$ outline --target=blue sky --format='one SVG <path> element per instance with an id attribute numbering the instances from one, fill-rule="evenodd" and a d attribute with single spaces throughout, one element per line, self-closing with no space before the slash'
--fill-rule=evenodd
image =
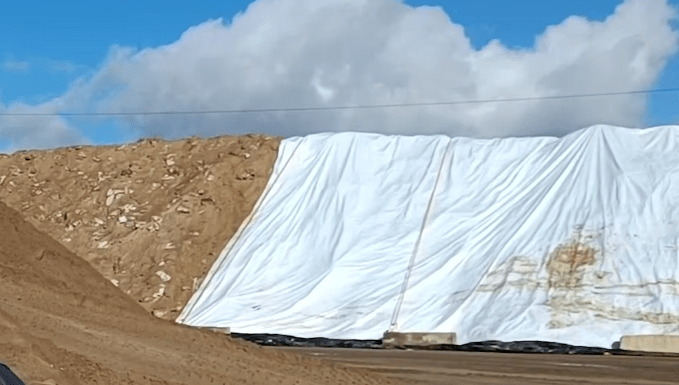
<path id="1" fill-rule="evenodd" d="M 29 105 L 39 105 L 65 94 L 77 79 L 89 79 L 106 65 L 107 57 L 115 47 L 130 47 L 137 51 L 147 48 L 154 48 L 176 42 L 185 31 L 210 19 L 224 18 L 226 25 L 239 12 L 244 12 L 250 1 L 133 1 L 99 2 L 72 0 L 62 2 L 25 0 L 3 4 L 0 14 L 0 102 L 6 106 L 19 102 Z M 560 24 L 571 15 L 583 16 L 590 20 L 602 21 L 614 12 L 622 0 L 570 1 L 518 0 L 511 1 L 495 0 L 456 1 L 427 0 L 406 0 L 406 4 L 413 6 L 441 6 L 454 24 L 462 25 L 474 48 L 478 50 L 495 38 L 508 48 L 517 51 L 532 49 L 537 36 L 543 33 L 548 26 Z M 656 95 L 652 97 L 643 121 L 648 125 L 679 122 L 678 93 Z M 109 142 L 125 138 L 124 134 L 115 132 L 118 125 L 109 119 L 82 124 L 87 127 L 89 140 L 96 142 Z M 679 87 L 679 56 L 675 54 L 654 85 L 658 88 Z M 677 7 L 677 1 L 673 0 L 669 4 Z"/>

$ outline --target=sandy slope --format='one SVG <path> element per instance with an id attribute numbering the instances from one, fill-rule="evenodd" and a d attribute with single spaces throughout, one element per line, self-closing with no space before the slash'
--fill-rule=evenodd
<path id="1" fill-rule="evenodd" d="M 10 156 L 0 154 L 0 200 L 20 212 L 25 219 L 87 261 L 104 276 L 158 317 L 174 320 L 184 306 L 222 248 L 251 210 L 266 184 L 276 157 L 280 138 L 249 136 L 202 139 L 195 138 L 177 141 L 147 140 L 121 146 L 75 147 L 43 151 L 18 152 Z"/>
<path id="2" fill-rule="evenodd" d="M 98 274 L 89 264 L 23 220 L 19 214 L 0 202 L 0 324 L 0 360 L 8 364 L 26 381 L 31 384 L 267 384 L 275 383 L 288 384 L 376 384 L 386 382 L 374 376 L 287 353 L 274 351 L 237 341 L 210 331 L 192 329 L 153 317 L 134 300 Z"/>

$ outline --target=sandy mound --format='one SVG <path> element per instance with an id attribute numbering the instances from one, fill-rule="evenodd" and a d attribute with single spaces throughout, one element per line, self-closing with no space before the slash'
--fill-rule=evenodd
<path id="1" fill-rule="evenodd" d="M 158 317 L 174 320 L 186 303 L 222 248 L 251 210 L 266 184 L 277 155 L 279 139 L 262 136 L 244 136 L 174 141 L 146 140 L 134 144 L 100 147 L 76 147 L 42 151 L 19 152 L 9 156 L 0 154 L 0 200 L 20 212 L 25 219 L 87 261 L 104 276 Z"/>
<path id="2" fill-rule="evenodd" d="M 30 384 L 228 384 L 238 383 L 259 384 L 280 383 L 290 384 L 365 383 L 377 384 L 383 381 L 366 374 L 281 352 L 270 351 L 257 346 L 236 341 L 214 332 L 193 329 L 155 318 L 149 314 L 135 301 L 102 277 L 87 263 L 22 219 L 19 214 L 0 202 L 0 358 Z"/>

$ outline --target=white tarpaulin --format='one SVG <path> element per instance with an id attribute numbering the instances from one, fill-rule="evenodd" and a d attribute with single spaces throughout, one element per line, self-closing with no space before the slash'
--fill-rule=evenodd
<path id="1" fill-rule="evenodd" d="M 561 138 L 519 138 L 483 140 L 437 136 L 387 136 L 355 133 L 321 134 L 283 140 L 272 176 L 254 211 L 217 260 L 177 321 L 194 326 L 228 327 L 240 333 L 270 333 L 309 337 L 377 339 L 388 329 L 404 332 L 456 332 L 459 343 L 487 340 L 537 340 L 608 347 L 623 334 L 679 333 L 679 126 L 638 130 L 596 125 Z"/>

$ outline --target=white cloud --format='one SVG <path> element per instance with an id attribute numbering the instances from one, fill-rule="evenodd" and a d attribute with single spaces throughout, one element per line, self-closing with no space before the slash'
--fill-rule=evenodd
<path id="1" fill-rule="evenodd" d="M 15 59 L 11 57 L 6 59 L 2 62 L 2 66 L 6 71 L 19 72 L 27 71 L 30 67 L 30 63 L 27 61 L 23 61 Z"/>
<path id="2" fill-rule="evenodd" d="M 79 64 L 66 60 L 56 60 L 50 59 L 47 64 L 49 69 L 53 71 L 69 73 L 80 72 L 87 70 L 88 68 L 87 66 Z"/>
<path id="3" fill-rule="evenodd" d="M 124 111 L 217 110 L 408 103 L 531 97 L 645 89 L 653 87 L 669 58 L 677 51 L 679 35 L 671 26 L 677 12 L 664 0 L 627 0 L 603 23 L 574 16 L 546 30 L 531 49 L 509 49 L 496 40 L 479 50 L 473 49 L 461 25 L 454 24 L 440 8 L 413 7 L 391 0 L 258 0 L 229 24 L 214 19 L 189 29 L 171 45 L 137 51 L 115 46 L 99 71 L 90 78 L 76 83 L 58 100 L 65 109 L 103 112 Z M 139 136 L 160 135 L 167 137 L 229 133 L 258 132 L 289 136 L 324 131 L 368 131 L 388 133 L 421 134 L 440 133 L 478 137 L 521 135 L 561 135 L 591 124 L 604 123 L 631 126 L 640 125 L 646 108 L 646 96 L 629 95 L 616 97 L 384 109 L 190 116 L 148 116 L 122 119 L 123 124 L 136 129 Z"/>
<path id="4" fill-rule="evenodd" d="M 36 149 L 51 148 L 68 145 L 89 143 L 89 141 L 61 117 L 57 116 L 0 116 L 0 137 L 6 146 L 2 151 L 7 152 L 24 149 Z M 0 113 L 7 113 L 20 114 L 24 113 L 39 114 L 54 114 L 65 107 L 60 98 L 55 100 L 36 106 L 31 106 L 21 103 L 16 103 L 7 109 L 0 101 Z"/>

